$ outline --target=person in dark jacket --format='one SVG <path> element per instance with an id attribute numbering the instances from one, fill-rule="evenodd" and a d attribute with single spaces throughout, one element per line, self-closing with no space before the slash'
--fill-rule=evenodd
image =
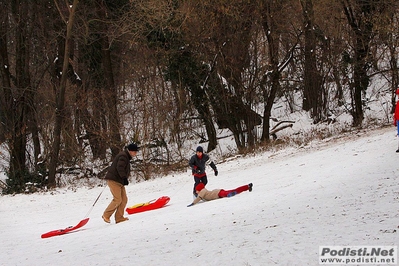
<path id="1" fill-rule="evenodd" d="M 107 172 L 105 179 L 107 180 L 107 184 L 113 196 L 113 200 L 111 202 L 105 210 L 102 217 L 106 223 L 110 223 L 110 218 L 115 212 L 115 222 L 118 223 L 128 220 L 128 218 L 124 216 L 124 211 L 128 200 L 125 188 L 125 186 L 129 184 L 128 178 L 130 174 L 130 161 L 133 157 L 137 155 L 139 148 L 136 144 L 129 144 L 124 150 L 117 154 Z"/>
<path id="2" fill-rule="evenodd" d="M 218 175 L 218 171 L 216 166 L 214 162 L 210 159 L 209 155 L 205 154 L 202 147 L 198 146 L 196 149 L 196 154 L 191 157 L 189 161 L 189 166 L 190 166 L 192 170 L 192 174 L 194 177 L 194 182 L 193 193 L 194 197 L 198 196 L 196 192 L 196 186 L 200 183 L 204 183 L 202 184 L 206 185 L 208 181 L 207 176 L 205 171 L 206 165 L 207 163 L 214 171 L 216 177 Z"/>

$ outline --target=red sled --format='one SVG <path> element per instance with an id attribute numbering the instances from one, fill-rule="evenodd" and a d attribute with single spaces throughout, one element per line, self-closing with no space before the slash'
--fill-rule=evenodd
<path id="1" fill-rule="evenodd" d="M 70 232 L 78 229 L 82 227 L 88 223 L 89 219 L 90 218 L 86 218 L 82 220 L 75 226 L 70 226 L 64 229 L 61 229 L 50 231 L 41 235 L 41 238 L 47 238 L 60 235 L 66 234 Z"/>
<path id="2" fill-rule="evenodd" d="M 164 207 L 170 200 L 171 199 L 167 196 L 163 196 L 161 197 L 154 201 L 154 200 L 148 202 L 136 204 L 136 205 L 126 208 L 126 212 L 129 214 L 133 214 L 142 212 L 156 209 Z"/>

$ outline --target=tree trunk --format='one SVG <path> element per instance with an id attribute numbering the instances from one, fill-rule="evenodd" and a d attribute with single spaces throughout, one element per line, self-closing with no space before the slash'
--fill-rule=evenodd
<path id="1" fill-rule="evenodd" d="M 115 156 L 119 153 L 122 142 L 121 144 L 120 126 L 117 106 L 118 104 L 118 100 L 117 89 L 114 80 L 110 49 L 107 48 L 110 46 L 106 35 L 102 39 L 102 54 L 104 71 L 105 87 L 106 95 L 105 99 L 107 106 L 107 113 L 109 125 L 110 146 L 113 158 Z"/>
<path id="2" fill-rule="evenodd" d="M 61 79 L 60 84 L 59 92 L 56 96 L 55 124 L 54 131 L 54 137 L 51 154 L 51 158 L 49 168 L 49 187 L 56 187 L 56 179 L 55 179 L 57 164 L 58 166 L 58 158 L 60 149 L 61 139 L 61 132 L 63 124 L 63 119 L 65 102 L 65 94 L 67 83 L 67 76 L 69 65 L 70 45 L 69 45 L 72 38 L 72 31 L 74 20 L 76 8 L 79 1 L 75 0 L 73 2 L 72 8 L 68 8 L 69 12 L 69 16 L 67 26 L 65 42 L 65 47 L 63 55 L 63 66 Z"/>
<path id="3" fill-rule="evenodd" d="M 5 66 L 10 66 L 9 62 L 7 45 L 8 41 L 7 35 L 8 27 L 8 19 L 7 8 L 2 8 L 0 11 L 0 69 L 1 84 L 0 89 L 0 135 L 0 142 L 5 141 L 6 135 L 8 135 L 11 130 L 12 120 L 12 102 L 13 104 L 11 85 L 11 79 L 10 68 Z"/>
<path id="4" fill-rule="evenodd" d="M 271 73 L 270 76 L 264 76 L 263 81 L 261 86 L 263 91 L 264 106 L 263 123 L 261 141 L 269 142 L 270 138 L 270 122 L 271 112 L 274 101 L 276 94 L 280 89 L 279 50 L 280 47 L 279 42 L 279 35 L 276 29 L 274 18 L 272 14 L 271 6 L 270 3 L 264 6 L 264 10 L 262 10 L 262 27 L 267 39 L 268 44 L 269 58 L 269 65 L 271 69 Z M 270 77 L 270 90 L 268 93 L 266 83 Z"/>
<path id="5" fill-rule="evenodd" d="M 374 5 L 373 1 L 356 0 L 353 5 L 347 1 L 341 1 L 341 3 L 350 26 L 351 27 L 355 37 L 354 49 L 353 76 L 353 83 L 351 92 L 352 98 L 352 107 L 353 127 L 361 126 L 364 118 L 362 98 L 362 93 L 367 90 L 369 83 L 369 78 L 367 72 L 370 68 L 369 47 L 372 37 L 373 26 L 372 19 L 374 12 Z"/>
<path id="6" fill-rule="evenodd" d="M 320 107 L 322 98 L 321 94 L 322 92 L 321 87 L 320 74 L 317 69 L 316 46 L 316 39 L 315 32 L 313 4 L 312 0 L 301 0 L 302 7 L 303 11 L 304 21 L 304 34 L 305 40 L 304 55 L 305 59 L 304 64 L 304 88 L 303 109 L 307 111 L 311 110 L 311 116 L 316 124 L 321 119 L 322 115 L 321 110 L 323 109 Z"/>
<path id="7" fill-rule="evenodd" d="M 353 82 L 352 106 L 353 126 L 358 127 L 356 126 L 361 126 L 363 121 L 364 117 L 362 102 L 362 92 L 365 92 L 367 90 L 369 82 L 369 78 L 366 71 L 364 67 L 365 67 L 364 61 L 367 56 L 367 52 L 363 49 L 363 45 L 359 45 L 359 40 L 357 40 L 357 44 L 355 46 L 355 57 L 356 59 L 354 63 Z"/>
<path id="8" fill-rule="evenodd" d="M 398 88 L 399 84 L 399 75 L 398 70 L 399 72 L 398 65 L 398 60 L 395 49 L 391 44 L 389 47 L 390 53 L 390 64 L 392 80 L 392 100 L 391 98 L 392 108 L 391 113 L 394 113 L 395 109 L 396 102 L 395 98 L 396 93 L 395 93 Z"/>
<path id="9" fill-rule="evenodd" d="M 266 88 L 263 86 L 264 99 L 266 99 L 264 104 L 263 123 L 261 141 L 264 141 L 269 142 L 270 138 L 270 122 L 271 112 L 276 94 L 280 89 L 280 74 L 276 68 L 271 75 L 270 82 L 271 86 L 270 91 L 268 94 Z"/>
<path id="10" fill-rule="evenodd" d="M 29 21 L 29 5 L 23 5 L 18 1 L 12 1 L 11 8 L 16 24 L 15 39 L 16 50 L 15 65 L 15 84 L 16 88 L 14 92 L 11 96 L 10 116 L 11 128 L 12 131 L 10 145 L 10 174 L 17 178 L 26 171 L 26 141 L 27 129 L 26 125 L 27 119 L 26 115 L 27 111 L 28 97 L 31 95 L 27 93 L 31 90 L 29 70 Z"/>

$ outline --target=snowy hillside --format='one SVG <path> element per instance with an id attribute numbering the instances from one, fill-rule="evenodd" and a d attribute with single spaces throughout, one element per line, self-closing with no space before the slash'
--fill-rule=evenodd
<path id="1" fill-rule="evenodd" d="M 394 126 L 335 140 L 327 140 L 304 147 L 300 150 L 288 149 L 274 153 L 264 153 L 256 156 L 239 158 L 218 165 L 219 177 L 209 173 L 208 189 L 221 188 L 230 189 L 252 182 L 254 189 L 231 198 L 226 198 L 198 204 L 189 208 L 185 207 L 192 201 L 191 191 L 193 182 L 189 172 L 127 186 L 129 206 L 167 195 L 172 199 L 167 206 L 162 209 L 131 215 L 129 221 L 118 224 L 105 224 L 100 216 L 111 199 L 110 190 L 99 187 L 92 189 L 81 188 L 74 192 L 61 189 L 43 194 L 7 196 L 0 197 L 0 235 L 1 265 L 223 265 L 318 265 L 318 246 L 335 245 L 398 245 L 399 205 L 399 155 L 395 153 L 398 143 Z M 79 231 L 62 236 L 40 239 L 41 233 L 77 224 L 91 208 L 96 198 L 104 191 L 89 215 L 90 222 Z"/>

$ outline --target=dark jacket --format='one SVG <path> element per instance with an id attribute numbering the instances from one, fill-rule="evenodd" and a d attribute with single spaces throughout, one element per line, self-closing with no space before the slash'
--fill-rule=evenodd
<path id="1" fill-rule="evenodd" d="M 198 177 L 202 177 L 206 175 L 205 170 L 206 163 L 208 163 L 215 172 L 217 170 L 216 166 L 213 161 L 211 161 L 209 156 L 208 155 L 203 153 L 201 158 L 199 158 L 196 154 L 192 156 L 190 160 L 189 161 L 189 165 L 192 169 L 194 176 Z"/>
<path id="2" fill-rule="evenodd" d="M 128 178 L 130 174 L 130 161 L 132 158 L 127 150 L 124 150 L 117 154 L 108 170 L 107 175 L 106 173 L 105 179 L 112 180 L 120 183 L 123 185 L 125 184 L 123 180 L 124 178 Z"/>

